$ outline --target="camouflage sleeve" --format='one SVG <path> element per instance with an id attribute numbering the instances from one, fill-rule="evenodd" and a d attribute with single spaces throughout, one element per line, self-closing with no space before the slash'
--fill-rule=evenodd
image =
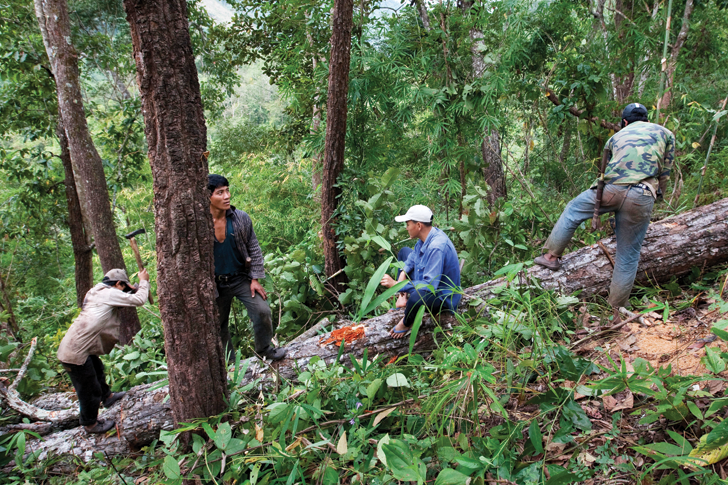
<path id="1" fill-rule="evenodd" d="M 667 142 L 666 144 L 664 157 L 662 163 L 662 171 L 659 176 L 660 181 L 669 179 L 669 176 L 674 163 L 675 153 L 675 138 L 674 133 L 668 132 Z"/>

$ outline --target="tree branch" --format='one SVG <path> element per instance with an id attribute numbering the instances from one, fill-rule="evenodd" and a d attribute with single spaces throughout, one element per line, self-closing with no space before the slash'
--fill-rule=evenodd
<path id="1" fill-rule="evenodd" d="M 619 124 L 606 121 L 595 116 L 591 117 L 586 116 L 582 116 L 586 110 L 579 110 L 576 106 L 572 105 L 568 110 L 574 116 L 578 118 L 583 119 L 607 129 L 613 130 L 617 133 L 621 128 Z M 554 91 L 547 87 L 544 88 L 546 96 L 555 106 L 561 106 L 562 102 L 559 100 Z"/>

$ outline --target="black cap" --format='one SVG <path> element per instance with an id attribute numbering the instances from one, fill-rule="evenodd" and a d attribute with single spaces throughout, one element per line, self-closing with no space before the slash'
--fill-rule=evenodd
<path id="1" fill-rule="evenodd" d="M 645 106 L 639 103 L 629 103 L 624 109 L 621 117 L 629 122 L 646 119 L 647 115 L 647 110 Z"/>

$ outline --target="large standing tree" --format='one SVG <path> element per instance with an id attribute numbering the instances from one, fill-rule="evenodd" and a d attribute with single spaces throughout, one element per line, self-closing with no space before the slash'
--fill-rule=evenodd
<path id="1" fill-rule="evenodd" d="M 103 271 L 106 272 L 114 268 L 126 268 L 116 233 L 102 161 L 95 147 L 89 131 L 83 104 L 79 75 L 78 56 L 71 42 L 71 33 L 66 0 L 35 0 L 35 9 L 44 43 L 56 84 L 59 113 L 67 139 L 77 190 L 84 219 L 89 222 Z M 122 324 L 120 341 L 127 344 L 141 328 L 135 308 L 121 308 Z"/>
<path id="2" fill-rule="evenodd" d="M 213 227 L 207 188 L 206 129 L 196 66 L 191 43 L 185 0 L 171 0 L 164 2 L 150 2 L 142 0 L 124 0 L 124 5 L 131 28 L 133 48 L 144 116 L 149 158 L 153 174 L 159 303 L 164 329 L 173 415 L 176 423 L 219 413 L 225 409 L 226 375 L 214 290 Z"/>
<path id="3" fill-rule="evenodd" d="M 341 286 L 345 281 L 344 262 L 338 250 L 336 236 L 334 229 L 334 215 L 341 190 L 336 184 L 338 176 L 342 172 L 344 164 L 347 114 L 347 102 L 351 48 L 351 36 L 353 24 L 353 0 L 335 0 L 333 18 L 328 85 L 327 118 L 321 197 L 322 205 L 322 227 L 326 275 L 331 279 L 337 291 L 341 290 Z"/>

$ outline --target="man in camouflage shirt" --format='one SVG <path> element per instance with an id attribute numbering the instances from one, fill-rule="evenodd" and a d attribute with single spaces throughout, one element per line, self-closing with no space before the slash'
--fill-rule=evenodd
<path id="1" fill-rule="evenodd" d="M 624 109 L 622 117 L 622 129 L 607 141 L 605 148 L 611 152 L 611 158 L 605 173 L 605 185 L 599 213 L 615 212 L 617 246 L 614 269 L 608 300 L 614 310 L 614 321 L 619 319 L 619 307 L 627 306 L 639 262 L 641 248 L 649 223 L 655 200 L 661 200 L 674 160 L 675 138 L 672 132 L 662 126 L 648 122 L 646 107 L 638 103 L 631 103 Z M 552 231 L 544 247 L 547 253 L 534 259 L 535 263 L 556 271 L 561 268 L 560 258 L 578 226 L 583 222 L 592 218 L 596 200 L 596 181 L 593 186 L 569 202 Z"/>

